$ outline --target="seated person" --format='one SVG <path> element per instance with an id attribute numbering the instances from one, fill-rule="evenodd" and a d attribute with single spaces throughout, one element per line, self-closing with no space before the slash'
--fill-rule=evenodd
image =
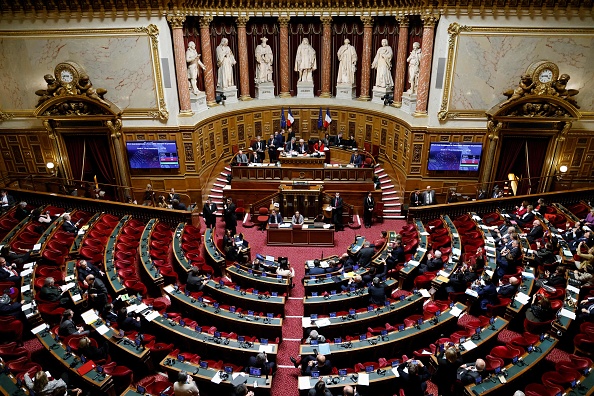
<path id="1" fill-rule="evenodd" d="M 249 372 L 249 368 L 252 367 L 256 368 L 260 368 L 262 375 L 273 375 L 276 370 L 276 366 L 274 362 L 269 362 L 267 358 L 267 354 L 264 352 L 259 352 L 256 356 L 252 356 L 248 359 L 248 363 L 245 368 L 246 372 Z"/>
<path id="2" fill-rule="evenodd" d="M 567 222 L 565 227 L 565 231 L 561 234 L 563 239 L 567 242 L 569 243 L 575 240 L 580 238 L 583 234 L 584 232 L 582 228 L 582 224 L 579 220 L 572 225 L 571 223 Z"/>
<path id="3" fill-rule="evenodd" d="M 325 343 L 326 339 L 323 335 L 319 334 L 317 330 L 313 329 L 309 332 L 309 334 L 307 338 L 306 338 L 304 343 L 307 344 L 311 344 L 311 340 L 316 341 L 319 343 Z"/>
<path id="4" fill-rule="evenodd" d="M 423 274 L 426 272 L 432 272 L 440 270 L 443 266 L 442 254 L 440 250 L 436 250 L 432 253 L 428 253 L 427 257 L 427 262 L 419 265 L 419 274 Z"/>
<path id="5" fill-rule="evenodd" d="M 387 267 L 385 259 L 380 259 L 380 260 L 372 262 L 367 274 L 363 275 L 363 281 L 367 284 L 371 282 L 376 277 L 383 281 L 386 279 L 387 273 Z"/>
<path id="6" fill-rule="evenodd" d="M 62 229 L 67 232 L 70 233 L 76 234 L 78 232 L 78 228 L 80 224 L 82 221 L 82 219 L 80 219 L 75 223 L 74 224 L 71 220 L 71 216 L 68 214 L 64 214 L 63 217 Z"/>
<path id="7" fill-rule="evenodd" d="M 244 154 L 242 150 L 239 150 L 235 157 L 234 156 L 234 161 L 237 165 L 246 164 L 248 163 L 248 158 L 246 154 Z"/>
<path id="8" fill-rule="evenodd" d="M 109 304 L 106 304 L 102 312 L 102 316 L 104 320 L 111 322 L 117 322 L 118 317 L 116 311 L 115 313 L 114 307 L 112 303 L 107 303 Z"/>
<path id="9" fill-rule="evenodd" d="M 552 275 L 549 271 L 545 271 L 544 277 L 540 278 L 536 280 L 535 284 L 537 288 L 545 286 L 554 287 L 560 287 L 565 288 L 567 283 L 565 266 L 559 265 L 555 270 L 555 271 Z"/>
<path id="10" fill-rule="evenodd" d="M 289 359 L 292 361 L 296 368 L 301 368 L 301 374 L 304 376 L 311 376 L 311 372 L 319 372 L 319 375 L 322 376 L 331 375 L 332 371 L 332 365 L 329 359 L 327 359 L 323 354 L 319 354 L 315 355 L 308 355 L 302 358 L 299 364 L 296 359 L 292 357 Z"/>
<path id="11" fill-rule="evenodd" d="M 383 306 L 386 300 L 386 290 L 385 286 L 381 281 L 379 277 L 375 277 L 372 282 L 371 286 L 368 288 L 369 300 L 369 304 L 374 304 L 378 306 Z"/>
<path id="12" fill-rule="evenodd" d="M 554 319 L 554 312 L 551 306 L 549 299 L 541 294 L 535 293 L 533 296 L 531 305 L 526 312 L 526 319 L 532 322 L 545 322 Z"/>
<path id="13" fill-rule="evenodd" d="M 63 313 L 59 327 L 58 334 L 63 337 L 66 337 L 74 334 L 83 335 L 88 335 L 90 332 L 86 330 L 81 326 L 76 326 L 73 320 L 73 311 L 70 309 L 66 309 Z"/>
<path id="14" fill-rule="evenodd" d="M 294 225 L 299 224 L 297 225 L 301 225 L 304 223 L 304 219 L 303 215 L 301 215 L 299 211 L 296 211 L 292 218 L 291 223 Z"/>
<path id="15" fill-rule="evenodd" d="M 579 320 L 586 321 L 591 321 L 594 316 L 594 297 L 587 297 L 578 304 L 578 309 L 577 316 Z"/>
<path id="16" fill-rule="evenodd" d="M 132 311 L 128 313 L 126 307 L 122 307 L 119 312 L 118 317 L 118 321 L 117 321 L 119 329 L 126 331 L 130 331 L 132 330 L 140 332 L 141 328 L 141 323 L 139 315 Z"/>
<path id="17" fill-rule="evenodd" d="M 171 202 L 171 208 L 175 210 L 187 210 L 187 208 L 185 204 L 176 199 L 173 199 Z"/>
<path id="18" fill-rule="evenodd" d="M 344 291 L 349 291 L 351 287 L 357 289 L 355 290 L 361 289 L 365 287 L 365 282 L 364 284 L 362 277 L 358 274 L 353 277 L 350 278 L 346 285 L 341 285 L 341 289 Z"/>
<path id="19" fill-rule="evenodd" d="M 199 274 L 200 270 L 197 266 L 192 266 L 188 274 L 185 289 L 190 292 L 198 292 L 202 291 L 203 287 L 208 283 L 208 278 Z"/>
<path id="20" fill-rule="evenodd" d="M 525 213 L 521 216 L 517 216 L 512 213 L 510 217 L 516 221 L 517 225 L 521 227 L 522 228 L 526 227 L 528 224 L 532 223 L 535 217 L 534 213 L 533 212 L 534 208 L 532 205 L 528 205 L 526 213 Z"/>
<path id="21" fill-rule="evenodd" d="M 279 267 L 275 270 L 277 275 L 286 276 L 292 278 L 296 275 L 295 274 L 294 268 L 290 268 L 289 263 L 285 261 L 281 263 L 280 263 Z"/>
<path id="22" fill-rule="evenodd" d="M 474 286 L 473 289 L 477 292 L 478 296 L 478 307 L 484 314 L 487 310 L 487 305 L 494 305 L 498 303 L 498 299 L 497 290 L 495 284 L 493 283 L 493 279 L 487 279 L 484 281 L 485 285 Z"/>
<path id="23" fill-rule="evenodd" d="M 78 275 L 78 280 L 86 286 L 88 286 L 86 281 L 86 277 L 90 274 L 94 275 L 96 277 L 104 277 L 105 273 L 97 268 L 86 260 L 82 259 L 78 263 L 78 267 L 77 271 Z"/>
<path id="24" fill-rule="evenodd" d="M 0 257 L 0 281 L 12 282 L 19 287 L 21 286 L 21 281 L 22 279 L 17 270 L 17 264 L 9 264 L 4 257 Z"/>
<path id="25" fill-rule="evenodd" d="M 297 152 L 300 154 L 307 154 L 309 150 L 307 143 L 305 143 L 303 139 L 300 139 L 297 148 Z"/>
<path id="26" fill-rule="evenodd" d="M 477 378 L 482 376 L 483 371 L 485 370 L 486 364 L 485 360 L 478 358 L 474 364 L 465 364 L 461 365 L 457 372 L 457 378 L 464 385 L 474 384 Z"/>
<path id="27" fill-rule="evenodd" d="M 478 276 L 475 266 L 467 264 L 463 264 L 462 266 L 457 267 L 455 271 L 450 275 L 450 281 L 446 285 L 445 289 L 447 293 L 455 293 L 464 292 L 468 288 L 468 284 L 473 282 L 477 280 Z"/>
<path id="28" fill-rule="evenodd" d="M 499 285 L 497 288 L 497 293 L 499 297 L 513 298 L 516 293 L 521 282 L 519 278 L 515 277 L 509 277 L 509 284 L 503 284 L 501 280 L 499 281 Z"/>
<path id="29" fill-rule="evenodd" d="M 5 316 L 13 316 L 18 318 L 22 316 L 22 304 L 19 302 L 13 302 L 8 294 L 2 294 L 0 297 L 0 316 L 4 317 Z M 24 315 L 23 318 L 24 320 Z"/>
<path id="30" fill-rule="evenodd" d="M 360 167 L 363 163 L 363 159 L 361 155 L 359 153 L 357 149 L 354 149 L 353 153 L 351 156 L 349 164 L 351 164 L 355 166 L 356 167 Z"/>
<path id="31" fill-rule="evenodd" d="M 578 265 L 576 261 L 576 267 L 579 269 L 585 269 L 589 265 L 594 267 L 594 247 L 588 248 L 585 241 L 582 241 L 578 246 L 576 254 L 582 259 Z"/>
<path id="32" fill-rule="evenodd" d="M 388 270 L 394 269 L 398 263 L 403 263 L 405 259 L 404 252 L 402 245 L 402 241 L 398 239 L 396 241 L 392 242 L 391 247 L 391 251 L 389 255 L 386 259 Z"/>
<path id="33" fill-rule="evenodd" d="M 66 382 L 62 379 L 54 379 L 50 382 L 45 371 L 41 370 L 35 374 L 34 379 L 30 378 L 28 373 L 24 373 L 24 380 L 25 384 L 29 390 L 34 391 L 36 395 L 43 396 L 63 395 L 66 394 L 67 388 Z"/>
<path id="34" fill-rule="evenodd" d="M 378 251 L 382 249 L 385 244 L 387 240 L 387 231 L 381 231 L 381 237 L 374 241 L 374 247 L 376 251 Z"/>
<path id="35" fill-rule="evenodd" d="M 587 226 L 589 226 L 592 230 L 594 227 L 594 209 L 593 207 L 584 219 L 583 218 L 583 223 Z"/>
<path id="36" fill-rule="evenodd" d="M 98 360 L 107 359 L 108 355 L 109 346 L 107 341 L 104 341 L 102 345 L 98 348 L 93 345 L 88 337 L 82 337 L 79 341 L 79 349 L 78 351 L 80 355 L 84 355 L 88 359 L 96 361 Z"/>
<path id="37" fill-rule="evenodd" d="M 313 388 L 309 389 L 308 394 L 308 396 L 332 396 L 332 392 L 328 389 L 327 390 L 326 384 L 323 379 L 319 379 L 316 383 Z"/>
<path id="38" fill-rule="evenodd" d="M 516 272 L 516 268 L 521 258 L 521 251 L 519 247 L 519 242 L 516 240 L 512 240 L 512 244 L 510 249 L 504 248 L 501 252 L 497 254 L 497 267 L 496 271 L 497 279 L 502 278 L 506 274 L 512 274 Z"/>
<path id="39" fill-rule="evenodd" d="M 371 245 L 369 241 L 365 241 L 362 248 L 360 250 L 358 254 L 358 265 L 361 267 L 368 267 L 370 264 L 373 257 L 375 253 L 375 249 Z"/>
<path id="40" fill-rule="evenodd" d="M 63 306 L 68 305 L 70 301 L 70 298 L 66 290 L 59 286 L 55 285 L 55 281 L 53 277 L 47 277 L 44 281 L 44 285 L 41 289 L 39 293 L 39 298 L 46 301 L 55 302 L 59 302 Z"/>
<path id="41" fill-rule="evenodd" d="M 544 230 L 540 220 L 537 219 L 533 221 L 531 230 L 529 233 L 521 234 L 521 236 L 526 238 L 530 244 L 532 244 L 536 242 L 536 240 L 542 238 L 544 234 Z"/>
<path id="42" fill-rule="evenodd" d="M 546 264 L 551 264 L 556 261 L 556 257 L 553 250 L 553 246 L 550 242 L 546 242 L 544 246 L 541 246 L 540 242 L 536 240 L 537 249 L 534 256 L 534 261 L 538 266 Z"/>
<path id="43" fill-rule="evenodd" d="M 349 139 L 346 144 L 347 145 L 353 148 L 357 148 L 358 147 L 357 143 L 353 134 L 351 134 Z"/>
<path id="44" fill-rule="evenodd" d="M 355 260 L 347 253 L 343 253 L 341 257 L 339 259 L 336 265 L 336 270 L 341 270 L 345 272 L 349 272 L 353 270 L 353 266 L 355 265 Z"/>
<path id="45" fill-rule="evenodd" d="M 186 371 L 182 370 L 178 373 L 177 381 L 173 385 L 174 396 L 199 396 L 199 391 L 196 384 L 191 376 L 188 375 Z M 253 392 L 245 392 L 244 395 L 249 395 L 249 393 L 252 393 L 253 396 Z"/>
<path id="46" fill-rule="evenodd" d="M 283 218 L 281 214 L 275 209 L 273 209 L 269 217 L 268 224 L 282 224 L 283 222 Z"/>
<path id="47" fill-rule="evenodd" d="M 25 253 L 16 252 L 11 250 L 11 246 L 9 244 L 5 244 L 0 251 L 0 256 L 10 263 L 15 264 L 20 268 L 25 263 L 29 262 L 31 251 L 28 249 L 16 249 Z"/>
<path id="48" fill-rule="evenodd" d="M 397 368 L 398 373 L 401 380 L 400 384 L 406 395 L 424 395 L 427 388 L 426 381 L 430 379 L 431 376 L 428 370 L 421 361 L 412 359 L 399 365 Z"/>
<path id="49" fill-rule="evenodd" d="M 11 207 L 15 204 L 15 201 L 12 195 L 9 195 L 6 190 L 1 190 L 0 193 L 0 207 L 2 211 L 4 211 Z"/>
<path id="50" fill-rule="evenodd" d="M 325 272 L 327 271 L 323 268 L 321 268 L 321 263 L 319 259 L 315 259 L 313 263 L 315 265 L 311 268 L 308 268 L 306 272 L 307 274 L 312 275 L 319 275 L 327 273 Z"/>
<path id="51" fill-rule="evenodd" d="M 48 210 L 46 213 L 42 213 L 42 211 L 40 208 L 36 208 L 31 212 L 31 216 L 32 220 L 36 221 L 42 224 L 42 225 L 46 225 L 51 222 L 53 222 Z"/>
<path id="52" fill-rule="evenodd" d="M 257 152 L 253 152 L 253 149 L 250 148 L 250 152 L 249 161 L 251 163 L 262 163 L 262 159 L 261 157 Z"/>
<path id="53" fill-rule="evenodd" d="M 285 152 L 289 153 L 294 152 L 296 152 L 298 148 L 298 145 L 294 136 L 291 140 L 286 143 L 285 148 Z"/>
<path id="54" fill-rule="evenodd" d="M 245 383 L 243 383 L 234 387 L 232 394 L 232 396 L 254 396 L 254 392 L 248 389 Z"/>
<path id="55" fill-rule="evenodd" d="M 14 216 L 17 220 L 21 221 L 30 216 L 30 212 L 27 208 L 27 203 L 23 201 L 18 204 L 14 214 Z"/>
<path id="56" fill-rule="evenodd" d="M 521 204 L 520 206 L 516 206 L 514 212 L 513 210 L 513 214 L 517 216 L 521 216 L 525 214 L 527 212 L 527 208 L 529 205 L 528 201 L 524 200 Z"/>
<path id="57" fill-rule="evenodd" d="M 322 140 L 318 139 L 316 143 L 314 144 L 313 148 L 313 152 L 315 153 L 319 153 L 323 154 L 325 150 L 325 146 Z"/>

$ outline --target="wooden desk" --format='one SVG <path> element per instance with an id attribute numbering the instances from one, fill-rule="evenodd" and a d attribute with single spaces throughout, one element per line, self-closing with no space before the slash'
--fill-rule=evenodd
<path id="1" fill-rule="evenodd" d="M 305 155 L 291 156 L 283 156 L 281 155 L 278 159 L 282 167 L 286 167 L 287 166 L 291 167 L 310 168 L 321 168 L 324 166 L 325 158 L 324 156 L 318 157 L 313 157 Z"/>
<path id="2" fill-rule="evenodd" d="M 82 292 L 79 288 L 76 266 L 77 260 L 70 260 L 66 262 L 66 273 L 65 282 L 67 283 L 72 282 L 76 283 L 74 287 L 68 290 L 68 293 L 76 308 L 77 307 L 83 303 Z"/>
<path id="3" fill-rule="evenodd" d="M 126 288 L 117 274 L 114 262 L 114 252 L 116 240 L 125 224 L 132 218 L 127 215 L 122 217 L 112 232 L 105 247 L 104 256 L 104 265 L 106 276 L 111 287 L 117 296 L 126 292 Z"/>
<path id="4" fill-rule="evenodd" d="M 207 228 L 204 233 L 203 236 L 204 247 L 206 252 L 206 258 L 209 264 L 213 264 L 217 268 L 225 264 L 225 256 L 219 249 L 214 241 L 215 229 L 209 229 Z"/>
<path id="5" fill-rule="evenodd" d="M 17 378 L 11 373 L 7 373 L 3 371 L 0 375 L 0 394 L 7 396 L 21 396 L 30 394 L 25 385 L 23 384 L 20 388 L 17 384 Z"/>
<path id="6" fill-rule="evenodd" d="M 152 285 L 159 287 L 163 285 L 164 279 L 159 270 L 160 269 L 153 264 L 150 254 L 150 241 L 152 232 L 158 221 L 157 219 L 151 219 L 146 225 L 142 233 L 139 247 L 140 259 L 140 263 L 149 277 Z"/>
<path id="7" fill-rule="evenodd" d="M 286 293 L 288 296 L 291 281 L 289 277 L 281 276 L 273 274 L 269 274 L 264 271 L 257 270 L 253 270 L 239 264 L 235 264 L 227 267 L 227 271 L 232 274 L 232 278 L 236 283 L 241 285 L 255 288 L 259 290 L 274 291 L 281 293 Z"/>
<path id="8" fill-rule="evenodd" d="M 64 346 L 60 343 L 56 343 L 51 332 L 46 330 L 35 334 L 43 346 L 63 367 L 72 376 L 85 382 L 85 388 L 90 389 L 98 393 L 114 396 L 115 394 L 112 377 L 108 374 L 103 377 L 98 377 L 99 373 L 95 370 L 90 371 L 84 375 L 80 375 L 77 370 L 82 364 L 79 357 L 71 353 L 69 355 Z"/>
<path id="9" fill-rule="evenodd" d="M 185 273 L 188 273 L 191 268 L 191 264 L 189 260 L 185 256 L 182 247 L 181 248 L 183 234 L 186 223 L 180 223 L 176 228 L 172 242 L 173 252 L 176 261 Z"/>
<path id="10" fill-rule="evenodd" d="M 273 296 L 261 294 L 269 289 L 265 288 L 257 294 L 244 292 L 246 290 L 236 290 L 228 286 L 221 286 L 211 279 L 205 284 L 205 291 L 220 303 L 232 306 L 236 305 L 249 308 L 258 311 L 266 313 L 271 313 L 284 315 L 284 311 L 285 297 L 281 296 Z"/>
<path id="11" fill-rule="evenodd" d="M 84 240 L 87 236 L 87 233 L 91 230 L 93 226 L 99 219 L 102 215 L 102 213 L 95 213 L 84 226 L 88 226 L 85 232 L 81 234 L 77 234 L 71 246 L 70 251 L 70 255 L 74 255 L 78 254 Z"/>
<path id="12" fill-rule="evenodd" d="M 427 232 L 424 227 L 423 222 L 419 219 L 413 219 L 418 233 L 419 243 L 416 251 L 412 259 L 418 263 L 422 262 L 427 250 L 428 244 L 427 239 L 428 241 L 427 235 L 422 235 Z M 417 266 L 411 265 L 405 262 L 405 266 L 399 271 L 399 288 L 402 289 L 404 284 L 409 282 L 407 281 L 413 277 L 411 275 L 415 274 L 415 276 L 417 272 L 416 270 Z"/>
<path id="13" fill-rule="evenodd" d="M 334 229 L 332 228 L 326 229 L 321 227 L 317 228 L 310 226 L 306 228 L 305 227 L 301 229 L 285 228 L 267 228 L 267 246 L 334 246 Z"/>
<path id="14" fill-rule="evenodd" d="M 535 344 L 535 347 L 539 347 L 541 351 L 539 352 L 534 351 L 531 353 L 526 352 L 522 357 L 525 364 L 524 366 L 519 366 L 511 363 L 504 367 L 509 375 L 506 377 L 507 383 L 502 385 L 498 380 L 494 382 L 487 380 L 479 384 L 474 384 L 465 386 L 465 393 L 469 396 L 481 395 L 505 392 L 507 392 L 502 394 L 511 394 L 517 385 L 511 385 L 514 381 L 521 377 L 530 370 L 535 369 L 537 364 L 554 348 L 558 341 L 557 339 L 551 337 Z"/>
<path id="15" fill-rule="evenodd" d="M 194 319 L 202 319 L 207 318 L 214 326 L 221 325 L 237 333 L 252 334 L 256 334 L 270 339 L 281 338 L 283 318 L 270 318 L 269 323 L 265 323 L 265 317 L 259 317 L 247 315 L 248 310 L 244 307 L 239 307 L 244 314 L 233 313 L 228 310 L 214 307 L 214 304 L 201 303 L 181 292 L 175 292 L 173 286 L 168 285 L 162 289 L 169 297 L 173 304 L 179 306 L 184 312 L 188 312 Z"/>

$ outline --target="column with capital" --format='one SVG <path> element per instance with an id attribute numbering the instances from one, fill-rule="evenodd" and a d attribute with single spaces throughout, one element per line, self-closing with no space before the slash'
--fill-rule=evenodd
<path id="1" fill-rule="evenodd" d="M 332 97 L 331 90 L 331 67 L 332 63 L 331 58 L 331 46 L 332 24 L 332 17 L 328 16 L 320 17 L 323 27 L 323 37 L 322 48 L 321 63 L 322 84 L 320 97 L 324 98 L 328 98 Z"/>
<path id="2" fill-rule="evenodd" d="M 282 98 L 286 98 L 291 97 L 290 88 L 290 83 L 289 53 L 288 49 L 289 39 L 288 28 L 290 17 L 288 16 L 280 16 L 278 19 L 280 29 L 279 33 L 280 45 L 280 58 L 279 62 L 280 70 L 280 92 L 279 96 Z"/>
<path id="3" fill-rule="evenodd" d="M 210 107 L 217 106 L 215 98 L 215 85 L 213 67 L 213 58 L 210 39 L 210 24 L 213 20 L 212 16 L 203 16 L 200 20 L 200 32 L 202 56 L 203 62 L 205 66 L 204 75 L 204 80 L 207 104 Z"/>
<path id="4" fill-rule="evenodd" d="M 252 100 L 249 90 L 249 72 L 248 59 L 247 42 L 246 25 L 250 17 L 246 16 L 236 18 L 236 22 L 238 27 L 237 35 L 238 33 L 239 68 L 240 90 L 240 97 L 239 99 L 243 101 Z"/>
<path id="5" fill-rule="evenodd" d="M 172 30 L 174 53 L 174 57 L 177 79 L 177 86 L 180 109 L 180 115 L 192 115 L 188 78 L 188 74 L 185 53 L 185 48 L 183 36 L 183 24 L 185 20 L 185 16 L 167 16 L 167 20 L 171 26 Z"/>
<path id="6" fill-rule="evenodd" d="M 421 60 L 419 70 L 417 97 L 416 110 L 414 115 L 419 116 L 427 115 L 428 94 L 430 81 L 433 49 L 434 41 L 434 33 L 435 25 L 440 17 L 438 16 L 430 14 L 421 16 L 424 25 L 423 30 Z"/>
<path id="7" fill-rule="evenodd" d="M 409 18 L 408 16 L 398 16 L 396 19 L 399 25 L 399 35 L 397 53 L 397 57 L 394 78 L 394 101 L 393 105 L 396 107 L 401 107 L 402 94 L 404 90 L 407 53 Z"/>
<path id="8" fill-rule="evenodd" d="M 363 47 L 361 65 L 361 83 L 359 100 L 364 101 L 368 101 L 371 99 L 369 95 L 370 87 L 371 59 L 372 32 L 374 20 L 372 16 L 360 16 L 364 26 L 363 43 Z"/>

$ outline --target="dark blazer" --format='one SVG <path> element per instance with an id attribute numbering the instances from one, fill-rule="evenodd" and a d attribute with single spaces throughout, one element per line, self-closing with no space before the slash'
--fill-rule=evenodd
<path id="1" fill-rule="evenodd" d="M 280 224 L 283 222 L 283 218 L 281 214 L 280 213 L 276 213 L 276 222 L 274 221 L 275 219 L 275 215 L 271 214 L 270 214 L 268 223 L 275 223 Z"/>
<path id="2" fill-rule="evenodd" d="M 364 205 L 365 213 L 366 213 L 373 210 L 375 206 L 375 201 L 373 197 L 366 197 L 364 200 Z"/>
<path id="3" fill-rule="evenodd" d="M 356 166 L 360 166 L 363 162 L 362 156 L 358 154 L 352 154 L 350 160 L 350 164 L 354 164 Z"/>
<path id="4" fill-rule="evenodd" d="M 70 221 L 64 221 L 62 224 L 62 229 L 63 227 L 64 231 L 71 233 L 76 233 L 78 232 L 78 228 Z"/>
<path id="5" fill-rule="evenodd" d="M 83 267 L 78 267 L 77 271 L 78 273 L 78 280 L 81 282 L 85 281 L 86 277 L 90 274 L 94 275 L 96 278 L 101 276 L 100 271 L 98 268 L 88 262 L 87 263 L 87 268 L 85 269 L 81 268 Z"/>
<path id="6" fill-rule="evenodd" d="M 215 226 L 216 222 L 216 215 L 217 207 L 216 203 L 212 202 L 211 203 L 210 205 L 206 202 L 203 207 L 203 217 L 207 227 L 210 226 Z"/>
<path id="7" fill-rule="evenodd" d="M 63 337 L 78 333 L 78 330 L 72 320 L 64 320 L 59 326 L 58 334 Z"/>
<path id="8" fill-rule="evenodd" d="M 380 284 L 380 286 L 376 286 L 372 285 L 368 288 L 369 299 L 369 303 L 379 305 L 383 305 L 386 300 L 385 289 L 385 287 Z"/>
<path id="9" fill-rule="evenodd" d="M 507 284 L 500 287 L 499 286 L 498 295 L 501 297 L 511 297 L 515 294 L 517 290 L 517 286 L 511 285 L 512 284 Z"/>
<path id="10" fill-rule="evenodd" d="M 365 267 L 369 265 L 373 256 L 375 252 L 374 248 L 370 246 L 371 247 L 362 248 L 359 253 L 358 260 L 359 265 L 363 267 Z"/>
<path id="11" fill-rule="evenodd" d="M 324 268 L 318 267 L 313 267 L 308 269 L 308 274 L 311 275 L 318 275 L 325 274 L 326 272 Z"/>
<path id="12" fill-rule="evenodd" d="M 424 202 L 423 199 L 423 194 L 419 192 L 418 194 L 413 191 L 410 196 L 410 206 L 416 207 L 421 206 L 422 206 Z"/>
<path id="13" fill-rule="evenodd" d="M 401 385 L 406 395 L 424 395 L 426 388 L 426 381 L 430 378 L 430 374 L 428 370 L 425 366 L 419 367 L 417 375 L 411 375 L 404 371 L 404 368 L 406 368 L 408 363 L 403 363 L 397 367 L 397 368 L 401 381 Z"/>
<path id="14" fill-rule="evenodd" d="M 424 191 L 422 194 L 423 198 L 422 200 L 423 204 L 431 204 L 429 205 L 437 204 L 437 202 L 435 192 L 434 190 L 430 190 L 428 191 Z"/>
<path id="15" fill-rule="evenodd" d="M 531 243 L 533 243 L 544 235 L 544 231 L 543 226 L 540 225 L 533 227 L 530 232 L 526 235 L 526 239 Z"/>
<path id="16" fill-rule="evenodd" d="M 534 221 L 535 216 L 534 213 L 530 212 L 528 212 L 516 219 L 516 223 L 521 227 L 523 228 L 524 227 L 528 224 Z"/>
<path id="17" fill-rule="evenodd" d="M 43 300 L 54 302 L 59 301 L 62 295 L 62 290 L 55 286 L 43 286 L 40 291 L 39 297 Z"/>
<path id="18" fill-rule="evenodd" d="M 309 150 L 307 142 L 302 145 L 298 144 L 297 147 L 297 149 L 298 153 L 303 154 L 309 153 L 308 152 Z"/>

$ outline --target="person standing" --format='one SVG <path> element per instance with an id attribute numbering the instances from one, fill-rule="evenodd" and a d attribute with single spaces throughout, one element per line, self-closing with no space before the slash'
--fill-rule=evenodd
<path id="1" fill-rule="evenodd" d="M 266 142 L 262 141 L 260 136 L 256 136 L 256 141 L 252 146 L 253 152 L 254 150 L 254 155 L 258 156 L 259 161 L 257 162 L 262 163 L 263 163 L 265 159 L 265 154 Z"/>
<path id="2" fill-rule="evenodd" d="M 86 277 L 86 281 L 88 285 L 87 294 L 90 302 L 90 306 L 98 311 L 100 311 L 104 308 L 107 303 L 108 299 L 108 293 L 105 284 L 100 280 L 91 274 Z"/>
<path id="3" fill-rule="evenodd" d="M 343 201 L 341 197 L 339 192 L 336 192 L 335 197 L 331 201 L 331 206 L 333 210 L 333 222 L 337 231 L 343 231 L 343 223 L 342 219 L 343 213 Z"/>
<path id="4" fill-rule="evenodd" d="M 423 205 L 423 198 L 421 193 L 419 189 L 417 188 L 411 193 L 410 200 L 410 206 L 413 207 L 418 207 Z"/>
<path id="5" fill-rule="evenodd" d="M 218 69 L 217 88 L 221 89 L 225 89 L 234 86 L 233 67 L 236 63 L 233 53 L 229 47 L 227 38 L 223 38 L 220 43 L 216 50 L 216 56 Z"/>
<path id="6" fill-rule="evenodd" d="M 269 158 L 270 163 L 273 163 L 277 161 L 278 157 L 278 153 L 276 145 L 276 141 L 273 134 L 271 134 L 269 139 L 267 143 Z"/>
<path id="7" fill-rule="evenodd" d="M 206 228 L 214 228 L 216 224 L 216 215 L 217 207 L 216 203 L 212 202 L 212 200 L 209 196 L 206 201 L 203 207 L 203 217 L 205 222 Z"/>
<path id="8" fill-rule="evenodd" d="M 302 43 L 298 47 L 296 55 L 295 64 L 295 71 L 299 72 L 299 78 L 298 82 L 312 82 L 313 80 L 312 75 L 313 71 L 317 69 L 316 52 L 313 47 L 309 44 L 309 40 L 307 38 L 303 38 Z"/>
<path id="9" fill-rule="evenodd" d="M 233 236 L 236 234 L 237 221 L 236 212 L 236 206 L 233 202 L 231 198 L 228 198 L 226 202 L 223 207 L 224 211 L 225 228 L 231 230 Z"/>
<path id="10" fill-rule="evenodd" d="M 367 196 L 364 201 L 364 223 L 366 228 L 370 228 L 371 226 L 372 220 L 372 216 L 375 205 L 375 201 L 373 197 L 371 192 L 368 192 Z"/>
<path id="11" fill-rule="evenodd" d="M 435 194 L 435 190 L 431 189 L 431 186 L 427 186 L 426 190 L 423 193 L 423 204 L 426 205 L 432 205 L 437 204 L 437 202 Z"/>

